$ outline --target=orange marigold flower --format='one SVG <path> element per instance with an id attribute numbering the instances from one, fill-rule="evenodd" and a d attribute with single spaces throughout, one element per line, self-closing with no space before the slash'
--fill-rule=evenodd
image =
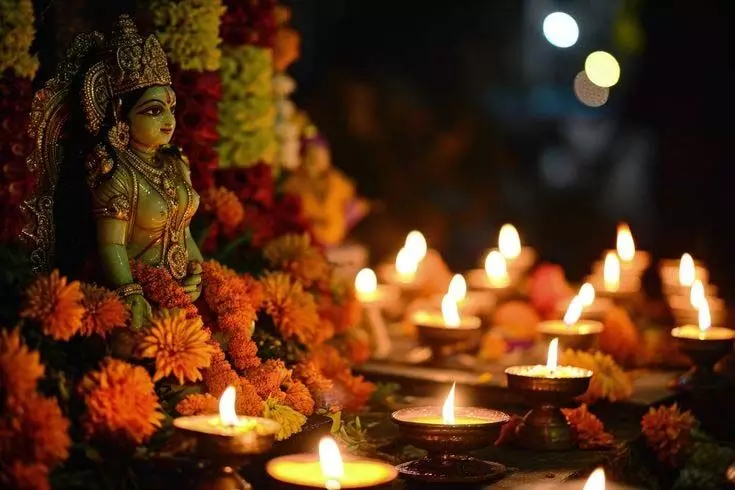
<path id="1" fill-rule="evenodd" d="M 135 366 L 121 360 L 106 358 L 99 370 L 87 374 L 80 383 L 79 392 L 85 398 L 86 412 L 82 419 L 82 425 L 87 439 L 96 438 L 140 444 L 148 440 L 159 427 L 164 416 L 161 412 L 151 377 L 143 367 Z"/>
<path id="2" fill-rule="evenodd" d="M 83 295 L 83 299 L 82 303 L 85 309 L 82 319 L 82 325 L 80 330 L 80 334 L 88 336 L 95 334 L 106 336 L 112 329 L 125 326 L 130 316 L 129 309 L 121 300 L 117 294 L 105 288 L 99 287 L 95 285 L 83 283 L 81 289 Z"/>
<path id="3" fill-rule="evenodd" d="M 315 402 L 308 389 L 302 382 L 293 380 L 286 390 L 284 400 L 285 404 L 289 406 L 298 412 L 308 416 L 312 415 L 314 411 Z"/>
<path id="4" fill-rule="evenodd" d="M 44 375 L 45 368 L 40 361 L 40 356 L 38 352 L 29 350 L 22 340 L 18 329 L 12 331 L 0 330 L 0 386 L 5 393 L 7 406 L 11 406 L 28 398 L 35 390 L 38 379 Z"/>
<path id="5" fill-rule="evenodd" d="M 255 389 L 258 395 L 263 399 L 273 398 L 306 415 L 313 413 L 314 405 L 314 400 L 304 384 L 293 379 L 291 370 L 286 367 L 283 361 L 271 359 L 263 363 L 258 367 L 247 372 L 246 377 Z"/>
<path id="6" fill-rule="evenodd" d="M 375 390 L 376 386 L 371 382 L 365 380 L 363 376 L 357 375 L 353 375 L 348 369 L 335 376 L 335 385 L 341 393 L 342 396 L 339 404 L 347 411 L 360 411 L 364 409 Z M 340 386 L 343 389 L 339 390 Z"/>
<path id="7" fill-rule="evenodd" d="M 152 319 L 138 344 L 138 356 L 145 358 L 154 358 L 156 367 L 153 382 L 157 381 L 172 374 L 182 385 L 187 381 L 196 381 L 201 380 L 202 376 L 199 370 L 209 366 L 213 349 L 209 343 L 210 333 L 204 328 L 200 317 L 188 319 L 184 310 L 160 310 Z"/>
<path id="8" fill-rule="evenodd" d="M 204 211 L 211 213 L 222 226 L 227 230 L 233 230 L 239 226 L 243 221 L 245 216 L 245 211 L 243 205 L 237 197 L 235 193 L 224 187 L 220 187 L 216 188 L 212 187 L 204 191 L 201 196 L 201 200 Z"/>
<path id="9" fill-rule="evenodd" d="M 612 402 L 626 400 L 632 396 L 633 390 L 633 380 L 613 359 L 610 355 L 604 354 L 598 351 L 592 353 L 570 350 L 566 350 L 561 356 L 559 363 L 565 365 L 574 366 L 591 370 L 593 374 L 588 391 L 579 400 L 587 403 L 591 403 L 604 398 Z"/>
<path id="10" fill-rule="evenodd" d="M 293 376 L 304 383 L 309 390 L 315 400 L 321 405 L 325 405 L 328 392 L 333 388 L 333 381 L 323 374 L 317 362 L 310 358 L 299 363 L 294 367 Z"/>
<path id="11" fill-rule="evenodd" d="M 243 371 L 257 367 L 262 363 L 258 355 L 258 348 L 256 344 L 250 337 L 249 332 L 240 332 L 235 333 L 230 339 L 228 346 L 228 353 L 230 357 L 232 365 L 236 370 Z"/>
<path id="12" fill-rule="evenodd" d="M 217 317 L 217 326 L 219 330 L 231 332 L 247 332 L 251 336 L 256 316 L 256 312 L 262 301 L 262 292 L 259 283 L 250 276 L 240 276 L 230 269 L 212 260 L 202 263 L 202 275 L 204 300 Z"/>
<path id="13" fill-rule="evenodd" d="M 309 235 L 305 234 L 285 234 L 269 242 L 263 249 L 263 255 L 271 266 L 291 273 L 294 278 L 308 287 L 325 277 L 328 269 L 326 258 L 322 252 L 311 244 L 311 239 Z"/>
<path id="14" fill-rule="evenodd" d="M 286 340 L 295 340 L 307 346 L 312 346 L 322 343 L 331 334 L 319 320 L 313 295 L 304 291 L 302 285 L 283 272 L 269 272 L 261 279 L 264 295 L 264 305 L 266 313 L 271 316 L 278 331 Z"/>
<path id="15" fill-rule="evenodd" d="M 34 394 L 17 408 L 16 415 L 11 422 L 11 426 L 16 435 L 12 450 L 25 461 L 33 460 L 50 467 L 62 462 L 68 458 L 71 441 L 68 431 L 70 424 L 69 420 L 63 415 L 56 398 L 51 397 L 47 398 Z"/>
<path id="16" fill-rule="evenodd" d="M 24 462 L 20 460 L 16 460 L 9 464 L 0 466 L 0 483 L 3 488 L 11 488 L 17 490 L 50 490 L 51 488 L 48 478 L 49 469 L 46 465 L 36 462 Z"/>
<path id="17" fill-rule="evenodd" d="M 676 403 L 668 407 L 661 406 L 657 408 L 650 407 L 649 412 L 642 417 L 641 426 L 648 447 L 652 449 L 660 461 L 675 467 L 685 458 L 687 452 L 692 446 L 691 432 L 699 424 L 690 411 L 681 412 Z"/>
<path id="18" fill-rule="evenodd" d="M 219 407 L 219 400 L 208 393 L 203 394 L 198 393 L 188 395 L 176 405 L 176 411 L 183 416 L 189 416 L 207 414 L 213 414 L 218 413 Z"/>
<path id="19" fill-rule="evenodd" d="M 593 413 L 589 412 L 587 405 L 584 404 L 575 409 L 561 409 L 573 430 L 576 442 L 579 447 L 583 449 L 592 449 L 609 447 L 613 444 L 614 438 L 612 434 L 606 432 L 603 424 Z"/>
<path id="20" fill-rule="evenodd" d="M 255 388 L 248 379 L 241 377 L 235 385 L 237 391 L 236 396 L 236 409 L 237 413 L 249 416 L 261 416 L 264 406 L 264 401 L 258 394 Z"/>
<path id="21" fill-rule="evenodd" d="M 188 317 L 193 317 L 198 314 L 196 306 L 192 303 L 191 299 L 167 269 L 149 265 L 134 259 L 131 263 L 131 269 L 134 278 L 142 287 L 146 298 L 155 303 L 162 308 L 172 309 L 176 308 L 185 310 Z"/>
<path id="22" fill-rule="evenodd" d="M 79 281 L 73 281 L 67 285 L 67 278 L 61 277 L 58 270 L 54 270 L 49 276 L 38 277 L 25 291 L 25 303 L 19 314 L 23 317 L 36 321 L 40 323 L 43 333 L 52 337 L 57 340 L 68 340 L 80 330 L 82 317 L 85 312 L 81 302 L 83 298 Z"/>

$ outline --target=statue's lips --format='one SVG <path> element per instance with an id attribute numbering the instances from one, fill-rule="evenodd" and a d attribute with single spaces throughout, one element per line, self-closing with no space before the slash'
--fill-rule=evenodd
<path id="1" fill-rule="evenodd" d="M 169 133 L 170 135 L 173 131 L 173 129 L 172 128 L 168 128 L 166 129 L 161 129 L 161 132 L 168 135 Z"/>

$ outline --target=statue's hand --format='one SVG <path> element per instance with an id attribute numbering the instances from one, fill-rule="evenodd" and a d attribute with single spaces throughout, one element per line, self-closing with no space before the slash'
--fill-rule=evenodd
<path id="1" fill-rule="evenodd" d="M 145 323 L 151 319 L 152 315 L 152 310 L 150 305 L 143 295 L 139 294 L 134 294 L 124 298 L 124 302 L 129 306 L 131 313 L 131 320 L 130 325 L 131 329 L 136 330 L 140 329 Z"/>
<path id="2" fill-rule="evenodd" d="M 183 289 L 189 296 L 192 302 L 196 301 L 199 297 L 201 293 L 201 287 L 202 277 L 201 279 L 202 270 L 201 263 L 197 261 L 190 261 L 188 269 L 189 275 L 182 279 L 181 284 Z"/>

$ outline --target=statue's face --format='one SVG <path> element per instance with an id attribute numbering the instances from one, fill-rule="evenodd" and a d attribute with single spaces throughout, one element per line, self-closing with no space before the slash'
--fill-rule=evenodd
<path id="1" fill-rule="evenodd" d="M 154 150 L 161 146 L 169 143 L 173 135 L 176 123 L 175 118 L 176 98 L 173 89 L 169 86 L 155 86 L 147 89 L 133 107 L 128 115 L 130 125 L 131 147 L 138 149 L 148 151 Z"/>

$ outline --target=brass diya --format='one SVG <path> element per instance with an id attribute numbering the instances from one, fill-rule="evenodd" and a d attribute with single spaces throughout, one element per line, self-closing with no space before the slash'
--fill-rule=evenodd
<path id="1" fill-rule="evenodd" d="M 693 361 L 693 367 L 674 381 L 675 387 L 682 390 L 690 390 L 700 388 L 716 387 L 727 383 L 727 380 L 715 371 L 715 365 L 733 351 L 733 338 L 697 338 L 681 337 L 674 335 L 676 343 L 681 351 Z"/>
<path id="2" fill-rule="evenodd" d="M 419 311 L 413 314 L 411 318 L 416 327 L 419 343 L 431 349 L 431 356 L 429 363 L 440 364 L 448 357 L 455 354 L 476 349 L 481 338 L 481 321 L 479 317 L 466 315 L 460 315 L 457 305 L 451 298 L 445 296 L 442 302 L 442 312 Z"/>
<path id="3" fill-rule="evenodd" d="M 561 366 L 556 370 L 558 375 L 546 376 L 534 376 L 529 370 L 535 366 L 514 366 L 505 370 L 509 388 L 524 397 L 533 408 L 525 415 L 517 430 L 518 440 L 521 445 L 529 449 L 538 450 L 565 450 L 573 447 L 574 441 L 571 429 L 560 407 L 586 392 L 589 386 L 592 372 L 588 370 L 569 366 Z"/>
<path id="4" fill-rule="evenodd" d="M 398 470 L 405 478 L 423 482 L 451 484 L 463 484 L 487 482 L 499 479 L 505 475 L 506 469 L 503 465 L 470 456 L 468 452 L 492 445 L 498 437 L 502 425 L 509 421 L 509 415 L 499 411 L 475 407 L 456 407 L 456 422 L 452 424 L 443 423 L 437 414 L 441 413 L 442 407 L 411 407 L 392 412 L 391 418 L 399 427 L 403 439 L 411 445 L 425 450 L 429 453 L 424 457 L 398 465 Z"/>

